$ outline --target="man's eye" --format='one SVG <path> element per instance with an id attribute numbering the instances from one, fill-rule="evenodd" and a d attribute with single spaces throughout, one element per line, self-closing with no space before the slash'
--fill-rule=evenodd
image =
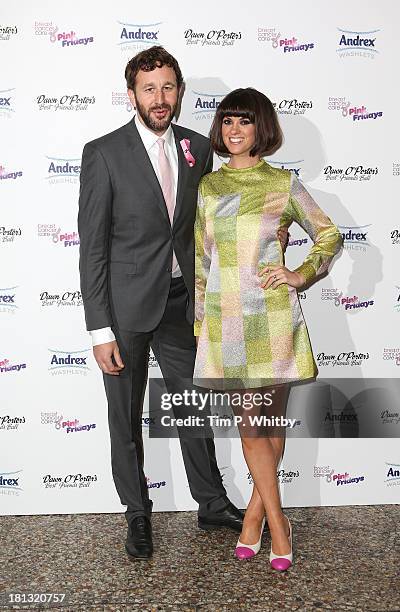
<path id="1" fill-rule="evenodd" d="M 153 91 L 153 88 L 146 88 L 145 91 L 146 92 L 148 93 Z"/>

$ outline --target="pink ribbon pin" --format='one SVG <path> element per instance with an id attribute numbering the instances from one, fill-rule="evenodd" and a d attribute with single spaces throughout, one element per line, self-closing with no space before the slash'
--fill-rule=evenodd
<path id="1" fill-rule="evenodd" d="M 193 167 L 195 164 L 195 159 L 191 153 L 190 150 L 190 140 L 185 138 L 180 141 L 180 142 L 185 158 L 190 167 Z"/>

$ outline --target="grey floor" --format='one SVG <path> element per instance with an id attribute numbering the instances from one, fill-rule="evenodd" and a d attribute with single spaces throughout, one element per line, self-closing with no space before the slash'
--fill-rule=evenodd
<path id="1" fill-rule="evenodd" d="M 355 612 L 400 611 L 400 519 L 399 506 L 393 506 L 291 509 L 286 511 L 293 524 L 295 564 L 286 574 L 279 574 L 270 569 L 268 559 L 270 541 L 266 534 L 260 553 L 253 560 L 245 562 L 236 560 L 233 555 L 237 534 L 225 529 L 208 533 L 198 530 L 195 512 L 153 514 L 155 552 L 152 560 L 131 562 L 124 552 L 125 522 L 123 515 L 66 515 L 23 517 L 0 517 L 0 608 L 5 609 L 40 609 L 39 604 L 10 606 L 7 598 L 9 593 L 66 593 L 63 605 L 53 606 L 53 610 L 74 611 L 195 611 L 287 611 L 327 610 Z"/>

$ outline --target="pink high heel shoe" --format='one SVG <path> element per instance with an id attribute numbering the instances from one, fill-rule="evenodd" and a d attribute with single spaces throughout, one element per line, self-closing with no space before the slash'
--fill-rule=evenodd
<path id="1" fill-rule="evenodd" d="M 262 536 L 265 524 L 265 517 L 262 522 L 261 529 L 260 537 L 256 544 L 253 545 L 249 544 L 244 544 L 240 542 L 239 538 L 235 549 L 235 555 L 238 559 L 245 560 L 249 559 L 255 556 L 259 552 L 261 545 Z"/>
<path id="2" fill-rule="evenodd" d="M 272 568 L 276 570 L 281 572 L 285 571 L 290 568 L 293 564 L 293 550 L 292 527 L 290 521 L 288 517 L 286 517 L 288 521 L 289 527 L 289 531 L 290 553 L 286 555 L 275 555 L 272 550 L 272 545 L 271 543 L 270 558 L 270 563 Z"/>

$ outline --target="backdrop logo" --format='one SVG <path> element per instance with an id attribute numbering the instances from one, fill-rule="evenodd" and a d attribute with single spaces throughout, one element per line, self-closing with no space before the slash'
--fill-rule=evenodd
<path id="1" fill-rule="evenodd" d="M 288 245 L 288 247 L 293 247 L 297 246 L 298 247 L 305 245 L 306 245 L 309 243 L 309 239 L 305 237 L 304 238 L 289 240 Z"/>
<path id="2" fill-rule="evenodd" d="M 0 28 L 0 42 L 1 40 L 5 41 L 10 40 L 11 36 L 13 36 L 17 35 L 18 31 L 18 29 L 16 25 L 11 26 L 7 25 L 2 25 L 1 23 Z"/>
<path id="3" fill-rule="evenodd" d="M 368 234 L 369 230 L 367 228 L 371 227 L 371 224 L 360 226 L 351 226 L 339 225 L 338 227 L 341 233 L 343 240 L 343 249 L 350 251 L 361 251 L 366 252 L 370 244 L 368 241 Z"/>
<path id="4" fill-rule="evenodd" d="M 193 106 L 192 115 L 196 120 L 209 119 L 213 119 L 215 113 L 221 101 L 225 94 L 221 94 L 201 93 L 196 91 L 192 91 L 193 95 Z"/>
<path id="5" fill-rule="evenodd" d="M 390 463 L 386 462 L 385 476 L 385 481 L 388 486 L 393 486 L 400 485 L 400 464 Z"/>
<path id="6" fill-rule="evenodd" d="M 88 357 L 87 353 L 90 353 L 90 349 L 79 351 L 75 351 L 73 352 L 48 349 L 50 353 L 48 370 L 53 376 L 58 375 L 81 375 L 86 376 L 90 368 L 87 364 Z"/>
<path id="7" fill-rule="evenodd" d="M 313 474 L 314 478 L 324 478 L 328 484 L 332 482 L 332 477 L 334 473 L 335 470 L 328 465 L 326 466 L 314 466 L 314 470 Z"/>
<path id="8" fill-rule="evenodd" d="M 0 417 L 0 430 L 18 430 L 21 424 L 25 424 L 26 421 L 25 416 L 21 417 L 6 415 L 2 416 L 1 414 Z"/>
<path id="9" fill-rule="evenodd" d="M 79 35 L 73 30 L 61 29 L 52 22 L 34 22 L 34 33 L 38 36 L 47 36 L 52 44 L 63 48 L 72 47 L 77 45 L 84 46 L 94 41 L 94 36 Z"/>
<path id="10" fill-rule="evenodd" d="M 59 97 L 54 97 L 43 94 L 36 97 L 36 103 L 39 111 L 72 111 L 70 112 L 86 111 L 90 106 L 95 104 L 95 96 L 83 96 L 75 93 L 73 94 L 66 94 Z"/>
<path id="11" fill-rule="evenodd" d="M 393 176 L 400 176 L 400 163 L 397 162 L 393 162 L 392 170 Z"/>
<path id="12" fill-rule="evenodd" d="M 0 360 L 0 374 L 3 374 L 18 373 L 23 370 L 26 369 L 27 365 L 26 363 L 15 363 L 13 364 L 9 359 L 5 358 L 4 358 Z"/>
<path id="13" fill-rule="evenodd" d="M 397 312 L 400 312 L 400 286 L 395 286 L 395 300 L 394 307 Z"/>
<path id="14" fill-rule="evenodd" d="M 197 32 L 191 29 L 187 29 L 184 33 L 184 37 L 187 45 L 198 45 L 202 46 L 206 45 L 227 46 L 233 46 L 235 42 L 242 39 L 242 35 L 241 31 L 235 32 L 230 32 L 223 29 L 212 29 L 208 31 Z"/>
<path id="15" fill-rule="evenodd" d="M 95 474 L 86 475 L 79 473 L 75 474 L 69 474 L 61 476 L 53 476 L 49 474 L 43 476 L 42 481 L 44 488 L 62 489 L 77 488 L 88 488 L 98 481 L 98 476 Z"/>
<path id="16" fill-rule="evenodd" d="M 278 481 L 282 484 L 288 484 L 292 483 L 295 479 L 299 478 L 300 474 L 299 470 L 290 470 L 286 471 L 285 469 L 282 469 L 278 470 L 277 475 Z"/>
<path id="17" fill-rule="evenodd" d="M 14 171 L 7 170 L 4 166 L 0 165 L 0 180 L 14 180 L 20 178 L 23 174 L 22 170 Z"/>
<path id="18" fill-rule="evenodd" d="M 313 108 L 313 101 L 309 100 L 287 99 L 283 99 L 278 102 L 273 102 L 273 105 L 278 115 L 304 115 L 308 109 L 309 110 Z"/>
<path id="19" fill-rule="evenodd" d="M 305 160 L 289 161 L 285 161 L 269 160 L 268 163 L 274 167 L 275 167 L 288 170 L 292 173 L 299 177 L 301 176 L 301 165 L 304 161 Z"/>
<path id="20" fill-rule="evenodd" d="M 57 26 L 51 22 L 39 22 L 35 21 L 34 26 L 34 31 L 35 35 L 40 36 L 50 36 L 56 32 L 57 28 Z"/>
<path id="21" fill-rule="evenodd" d="M 326 181 L 369 181 L 373 177 L 378 175 L 378 167 L 364 167 L 363 165 L 342 167 L 337 167 L 330 165 L 324 167 L 324 177 Z"/>
<path id="22" fill-rule="evenodd" d="M 282 484 L 290 484 L 301 475 L 298 469 L 294 470 L 290 470 L 286 471 L 285 469 L 281 469 L 277 471 L 277 475 L 278 481 Z M 250 472 L 247 472 L 247 478 L 248 484 L 253 485 L 254 483 L 253 478 Z"/>
<path id="23" fill-rule="evenodd" d="M 18 286 L 8 288 L 0 289 L 0 313 L 4 312 L 11 313 L 15 314 L 18 308 L 17 300 L 16 295 L 16 290 Z"/>
<path id="24" fill-rule="evenodd" d="M 365 120 L 375 120 L 383 116 L 383 111 L 370 111 L 364 104 L 360 106 L 356 106 L 350 101 L 344 97 L 328 97 L 328 110 L 341 111 L 342 117 L 351 119 L 353 123 L 361 123 Z"/>
<path id="25" fill-rule="evenodd" d="M 140 51 L 152 45 L 160 45 L 159 34 L 161 22 L 150 24 L 132 24 L 118 21 L 119 26 L 119 39 L 118 44 L 122 51 Z"/>
<path id="26" fill-rule="evenodd" d="M 0 494 L 7 495 L 18 496 L 23 490 L 21 486 L 21 475 L 22 469 L 14 472 L 0 472 Z"/>
<path id="27" fill-rule="evenodd" d="M 276 28 L 272 28 L 258 27 L 258 41 L 263 42 L 271 42 L 273 48 L 278 49 L 285 54 L 293 54 L 297 52 L 306 52 L 315 48 L 315 42 L 305 42 L 302 40 L 291 34 L 287 36 L 282 36 L 280 32 L 278 32 Z"/>
<path id="28" fill-rule="evenodd" d="M 51 293 L 47 291 L 42 291 L 39 296 L 41 306 L 44 307 L 58 307 L 56 308 L 64 307 L 62 308 L 80 307 L 83 305 L 82 295 L 80 291 L 76 290 L 77 291 L 66 291 L 62 293 Z"/>
<path id="29" fill-rule="evenodd" d="M 22 236 L 22 229 L 19 227 L 7 227 L 3 226 L 1 227 L 0 228 L 0 242 L 14 242 L 17 238 Z"/>
<path id="30" fill-rule="evenodd" d="M 350 311 L 362 308 L 366 309 L 371 306 L 374 306 L 375 302 L 374 300 L 361 300 L 357 295 L 351 296 L 344 296 L 342 292 L 336 289 L 326 288 L 321 288 L 321 301 L 332 300 L 336 307 L 343 307 L 345 311 Z"/>
<path id="31" fill-rule="evenodd" d="M 326 354 L 323 352 L 321 352 L 316 355 L 316 359 L 318 366 L 325 367 L 344 367 L 361 366 L 363 362 L 369 359 L 370 357 L 369 353 L 355 353 L 353 350 L 348 352 L 342 352 L 335 354 Z"/>
<path id="32" fill-rule="evenodd" d="M 329 466 L 314 466 L 314 471 L 313 476 L 317 478 L 324 478 L 326 482 L 330 484 L 334 484 L 336 487 L 351 484 L 359 484 L 365 480 L 365 475 L 352 476 L 346 471 L 342 473 L 336 472 L 337 471 Z"/>
<path id="33" fill-rule="evenodd" d="M 0 117 L 10 119 L 15 111 L 15 106 L 14 108 L 15 100 L 15 88 L 10 88 L 12 89 L 0 90 Z"/>
<path id="34" fill-rule="evenodd" d="M 338 47 L 336 51 L 340 57 L 359 56 L 374 59 L 379 52 L 376 47 L 376 33 L 381 30 L 375 30 L 363 32 L 359 31 L 349 31 L 338 28 Z"/>
<path id="35" fill-rule="evenodd" d="M 399 229 L 395 229 L 391 231 L 391 240 L 393 245 L 396 244 L 400 244 L 400 231 Z"/>
<path id="36" fill-rule="evenodd" d="M 159 366 L 158 362 L 156 358 L 152 352 L 150 352 L 148 362 L 148 366 L 152 368 L 154 367 L 158 367 Z"/>
<path id="37" fill-rule="evenodd" d="M 149 477 L 146 477 L 146 480 L 148 489 L 154 488 L 157 489 L 161 488 L 166 486 L 166 481 L 164 481 L 152 482 Z"/>
<path id="38" fill-rule="evenodd" d="M 65 432 L 67 434 L 83 431 L 89 432 L 96 428 L 96 423 L 85 424 L 81 424 L 78 419 L 66 419 L 62 416 L 64 415 L 60 415 L 56 412 L 46 413 L 41 412 L 41 423 L 46 425 L 50 424 L 54 425 L 55 429 L 61 431 Z"/>
<path id="39" fill-rule="evenodd" d="M 51 237 L 53 243 L 63 245 L 61 246 L 68 247 L 79 246 L 80 242 L 78 233 L 76 231 L 70 232 L 61 232 L 61 228 L 56 226 L 55 224 L 38 224 L 38 237 Z"/>
<path id="40" fill-rule="evenodd" d="M 387 424 L 396 425 L 400 423 L 400 416 L 399 412 L 390 412 L 390 411 L 386 409 L 382 411 L 381 412 L 381 420 L 382 424 Z"/>
<path id="41" fill-rule="evenodd" d="M 395 365 L 400 366 L 400 348 L 384 348 L 382 357 L 383 361 L 392 361 Z"/>
<path id="42" fill-rule="evenodd" d="M 47 161 L 47 176 L 45 177 L 49 184 L 62 184 L 69 183 L 74 184 L 78 183 L 80 174 L 81 167 L 80 162 L 81 162 L 80 158 L 55 158 L 46 156 Z"/>
<path id="43" fill-rule="evenodd" d="M 155 426 L 155 418 L 149 416 L 149 412 L 147 411 L 142 414 L 142 420 L 141 418 L 142 423 L 142 427 L 147 428 L 149 428 L 151 424 Z"/>
<path id="44" fill-rule="evenodd" d="M 111 95 L 111 105 L 114 106 L 124 106 L 126 111 L 128 112 L 132 112 L 133 108 L 128 95 L 126 92 L 112 92 Z"/>

